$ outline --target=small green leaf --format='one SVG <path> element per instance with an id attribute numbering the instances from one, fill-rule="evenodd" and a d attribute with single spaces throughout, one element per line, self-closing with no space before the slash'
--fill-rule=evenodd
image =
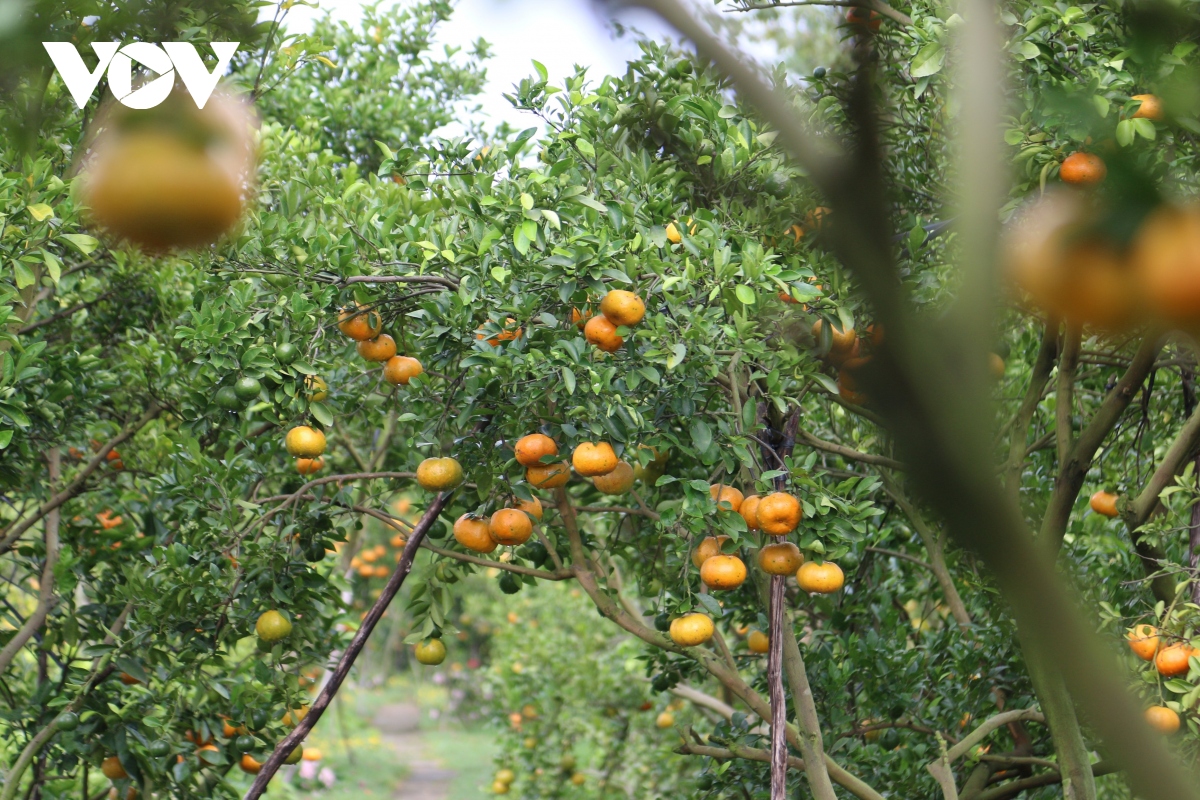
<path id="1" fill-rule="evenodd" d="M 1152 120 L 1144 118 L 1136 118 L 1131 120 L 1134 125 L 1137 134 L 1148 140 L 1155 140 L 1157 135 L 1156 128 Z"/>
<path id="2" fill-rule="evenodd" d="M 64 234 L 58 237 L 64 239 L 76 248 L 83 255 L 89 255 L 96 250 L 100 243 L 97 239 L 89 235 L 83 234 Z"/>
<path id="3" fill-rule="evenodd" d="M 50 205 L 43 203 L 36 204 L 27 206 L 30 215 L 34 217 L 36 221 L 40 222 L 53 216 L 54 211 Z"/>
<path id="4" fill-rule="evenodd" d="M 322 425 L 328 427 L 333 425 L 334 418 L 327 406 L 323 402 L 315 401 L 309 403 L 309 410 L 312 414 L 314 418 L 318 420 Z"/>
<path id="5" fill-rule="evenodd" d="M 944 64 L 945 52 L 943 45 L 937 41 L 927 44 L 920 49 L 914 58 L 910 68 L 911 75 L 915 78 L 927 77 L 936 74 L 942 70 Z"/>
<path id="6" fill-rule="evenodd" d="M 569 368 L 563 366 L 562 371 L 562 375 L 565 387 L 568 394 L 573 394 L 576 387 L 576 377 L 573 371 Z"/>
<path id="7" fill-rule="evenodd" d="M 668 370 L 673 369 L 683 361 L 686 355 L 686 347 L 681 343 L 672 346 L 672 354 L 668 358 L 666 364 Z"/>
<path id="8" fill-rule="evenodd" d="M 750 287 L 743 285 L 738 285 L 735 289 L 735 293 L 739 301 L 746 305 L 750 305 L 756 303 L 756 296 L 754 292 Z"/>
<path id="9" fill-rule="evenodd" d="M 1123 147 L 1130 145 L 1133 141 L 1136 134 L 1136 130 L 1133 124 L 1134 120 L 1129 119 L 1119 121 L 1116 127 L 1115 137 L 1119 145 Z"/>
<path id="10" fill-rule="evenodd" d="M 33 273 L 25 263 L 15 260 L 13 263 L 16 284 L 18 289 L 23 289 L 34 284 L 36 279 Z"/>
<path id="11" fill-rule="evenodd" d="M 0 431 L 0 450 L 4 449 L 10 444 L 14 434 L 12 429 Z"/>
<path id="12" fill-rule="evenodd" d="M 708 425 L 702 420 L 693 420 L 690 430 L 693 444 L 698 452 L 702 453 L 707 450 L 712 443 L 712 432 Z"/>

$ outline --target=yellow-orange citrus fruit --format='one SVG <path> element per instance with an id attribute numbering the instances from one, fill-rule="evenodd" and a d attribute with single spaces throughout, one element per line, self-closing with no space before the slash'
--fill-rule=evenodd
<path id="1" fill-rule="evenodd" d="M 527 467 L 525 475 L 528 483 L 536 488 L 549 489 L 562 487 L 567 484 L 570 478 L 570 468 L 566 461 L 543 465 L 537 464 Z"/>
<path id="2" fill-rule="evenodd" d="M 219 753 L 219 749 L 214 744 L 208 744 L 197 748 L 196 753 L 198 759 L 202 764 L 211 765 L 215 763 L 215 760 L 206 754 L 211 753 Z"/>
<path id="3" fill-rule="evenodd" d="M 797 572 L 797 580 L 801 589 L 806 592 L 827 594 L 839 591 L 844 584 L 844 574 L 840 567 L 832 562 L 826 562 L 819 564 L 812 562 L 805 562 Z"/>
<path id="4" fill-rule="evenodd" d="M 1081 152 L 1074 152 L 1065 159 L 1060 167 L 1060 177 L 1063 182 L 1074 185 L 1093 185 L 1103 181 L 1107 174 L 1107 168 L 1103 159 L 1094 154 Z"/>
<path id="5" fill-rule="evenodd" d="M 1098 491 L 1091 496 L 1089 503 L 1091 509 L 1097 513 L 1107 517 L 1114 518 L 1118 516 L 1117 502 L 1118 496 L 1112 493 L 1104 491 Z"/>
<path id="6" fill-rule="evenodd" d="M 265 642 L 272 643 L 279 641 L 289 636 L 292 630 L 292 623 L 286 616 L 275 610 L 268 610 L 257 618 L 255 629 L 257 636 Z"/>
<path id="7" fill-rule="evenodd" d="M 297 458 L 295 464 L 298 473 L 302 475 L 311 475 L 321 470 L 325 466 L 322 458 Z"/>
<path id="8" fill-rule="evenodd" d="M 712 636 L 715 629 L 711 618 L 702 613 L 693 612 L 672 620 L 670 627 L 670 638 L 678 646 L 695 646 L 708 641 Z"/>
<path id="9" fill-rule="evenodd" d="M 758 495 L 751 495 L 744 498 L 739 507 L 739 513 L 744 519 L 749 530 L 759 530 L 759 524 L 757 511 L 759 503 L 761 499 Z"/>
<path id="10" fill-rule="evenodd" d="M 1156 730 L 1166 735 L 1174 734 L 1181 728 L 1181 722 L 1179 716 L 1175 711 L 1163 706 L 1151 706 L 1145 710 L 1144 716 L 1148 724 Z"/>
<path id="11" fill-rule="evenodd" d="M 715 537 L 710 536 L 703 539 L 697 547 L 693 550 L 692 557 L 693 564 L 699 569 L 705 561 L 714 556 L 720 554 L 721 548 L 725 541 L 728 541 L 729 537 L 725 535 Z"/>
<path id="12" fill-rule="evenodd" d="M 523 512 L 535 519 L 541 521 L 544 516 L 544 510 L 539 498 L 533 497 L 529 500 L 518 500 L 514 498 L 514 508 Z"/>
<path id="13" fill-rule="evenodd" d="M 762 531 L 771 535 L 780 536 L 785 535 L 795 530 L 802 518 L 802 510 L 800 502 L 792 495 L 781 492 L 775 492 L 762 498 L 757 505 L 756 512 L 759 526 Z"/>
<path id="14" fill-rule="evenodd" d="M 247 103 L 218 90 L 200 110 L 184 91 L 177 89 L 155 109 L 130 109 L 114 103 L 101 110 L 91 128 L 95 133 L 81 173 L 81 197 L 96 221 L 120 237 L 152 252 L 209 245 L 234 226 L 241 217 L 254 174 L 255 148 L 252 135 L 255 124 Z"/>
<path id="15" fill-rule="evenodd" d="M 1151 94 L 1139 94 L 1132 97 L 1133 100 L 1140 101 L 1140 105 L 1137 110 L 1133 113 L 1132 118 L 1143 118 L 1155 121 L 1161 121 L 1164 117 L 1164 113 L 1161 99 L 1155 95 Z"/>
<path id="16" fill-rule="evenodd" d="M 662 711 L 656 718 L 656 727 L 660 729 L 665 729 L 673 727 L 675 723 L 674 715 L 669 711 Z"/>
<path id="17" fill-rule="evenodd" d="M 606 442 L 584 442 L 576 447 L 572 455 L 572 463 L 576 471 L 582 476 L 591 477 L 606 475 L 616 469 L 618 462 L 617 457 L 611 445 Z"/>
<path id="18" fill-rule="evenodd" d="M 819 344 L 822 338 L 824 330 L 828 325 L 831 333 L 831 341 L 829 353 L 830 359 L 839 362 L 853 355 L 858 343 L 857 335 L 854 328 L 847 328 L 841 329 L 831 325 L 822 319 L 818 319 L 812 326 L 812 334 Z"/>
<path id="19" fill-rule="evenodd" d="M 1145 661 L 1150 661 L 1154 659 L 1160 645 L 1160 637 L 1156 628 L 1147 624 L 1132 627 L 1127 636 L 1131 651 L 1139 658 Z"/>
<path id="20" fill-rule="evenodd" d="M 360 357 L 367 361 L 374 362 L 385 362 L 397 355 L 397 347 L 393 337 L 387 334 L 381 334 L 376 337 L 358 342 L 356 349 Z"/>
<path id="21" fill-rule="evenodd" d="M 713 590 L 730 590 L 738 587 L 744 582 L 747 576 L 747 571 L 744 563 L 738 556 L 719 554 L 705 560 L 700 569 L 701 580 Z"/>
<path id="22" fill-rule="evenodd" d="M 1160 649 L 1155 657 L 1155 666 L 1159 673 L 1165 677 L 1175 677 L 1186 675 L 1189 670 L 1189 658 L 1199 652 L 1186 643 L 1176 643 Z"/>
<path id="23" fill-rule="evenodd" d="M 763 572 L 774 575 L 790 575 L 795 573 L 803 563 L 804 559 L 798 547 L 793 542 L 783 542 L 765 546 L 759 550 L 758 563 Z"/>
<path id="24" fill-rule="evenodd" d="M 485 521 L 477 517 L 473 517 L 465 513 L 454 522 L 454 540 L 469 550 L 478 553 L 490 553 L 496 549 L 496 540 L 492 539 L 492 534 Z"/>
<path id="25" fill-rule="evenodd" d="M 1006 373 L 1006 365 L 1004 359 L 996 353 L 988 353 L 988 367 L 989 371 L 994 378 L 999 379 L 1003 378 Z"/>
<path id="26" fill-rule="evenodd" d="M 506 546 L 513 546 L 522 544 L 529 539 L 532 534 L 532 523 L 528 515 L 518 509 L 504 508 L 496 511 L 492 516 L 489 523 L 489 530 L 492 537 L 498 544 Z"/>
<path id="27" fill-rule="evenodd" d="M 612 290 L 605 295 L 600 304 L 601 313 L 616 326 L 622 326 L 631 327 L 637 324 L 643 319 L 645 312 L 645 304 L 635 293 L 624 290 Z"/>
<path id="28" fill-rule="evenodd" d="M 1135 322 L 1143 311 L 1143 285 L 1153 282 L 1139 275 L 1137 240 L 1131 257 L 1127 258 L 1119 245 L 1104 233 L 1098 213 L 1085 196 L 1072 192 L 1050 192 L 1024 209 L 1010 226 L 1004 238 L 1003 257 L 1007 273 L 1014 284 L 1043 312 L 1074 323 L 1092 325 L 1111 330 L 1120 330 Z M 1158 257 L 1147 255 L 1144 260 L 1154 263 Z"/>
<path id="29" fill-rule="evenodd" d="M 517 777 L 512 769 L 503 768 L 495 774 L 494 780 L 507 785 L 513 783 Z"/>
<path id="30" fill-rule="evenodd" d="M 447 491 L 460 485 L 463 480 L 463 469 L 457 460 L 451 457 L 428 458 L 419 463 L 416 473 L 418 483 L 424 488 L 431 491 Z"/>
<path id="31" fill-rule="evenodd" d="M 406 356 L 392 356 L 385 362 L 383 370 L 384 379 L 394 385 L 408 385 L 411 379 L 423 374 L 423 367 L 418 359 Z"/>
<path id="32" fill-rule="evenodd" d="M 304 747 L 302 751 L 302 760 L 309 761 L 320 761 L 323 757 L 323 753 L 318 747 Z"/>
<path id="33" fill-rule="evenodd" d="M 108 778 L 113 781 L 127 779 L 129 776 L 117 756 L 111 756 L 106 758 L 102 761 L 101 768 L 102 773 Z"/>
<path id="34" fill-rule="evenodd" d="M 446 656 L 446 648 L 441 639 L 426 639 L 414 646 L 414 653 L 417 660 L 420 664 L 431 666 L 441 664 L 444 660 Z"/>
<path id="35" fill-rule="evenodd" d="M 749 633 L 747 637 L 747 647 L 751 652 L 759 654 L 764 654 L 768 652 L 770 643 L 768 636 L 760 631 L 754 630 Z"/>
<path id="36" fill-rule="evenodd" d="M 290 455 L 300 458 L 315 458 L 323 454 L 326 448 L 326 438 L 323 432 L 307 426 L 298 426 L 291 429 L 286 435 L 285 444 L 287 450 Z"/>
<path id="37" fill-rule="evenodd" d="M 614 495 L 622 494 L 631 489 L 635 481 L 634 470 L 629 464 L 623 461 L 619 461 L 616 467 L 610 472 L 604 475 L 600 475 L 593 478 L 593 484 L 597 490 L 605 494 Z"/>
<path id="38" fill-rule="evenodd" d="M 728 485 L 720 484 L 714 484 L 710 486 L 710 494 L 713 499 L 717 503 L 720 510 L 729 510 L 738 512 L 744 499 L 741 491 Z"/>
<path id="39" fill-rule="evenodd" d="M 346 336 L 357 341 L 363 341 L 372 339 L 379 335 L 382 329 L 382 320 L 377 312 L 358 305 L 344 307 L 339 313 L 338 329 Z"/>
<path id="40" fill-rule="evenodd" d="M 293 728 L 308 715 L 309 707 L 305 705 L 295 709 L 291 709 L 285 713 L 281 719 L 282 724 Z"/>
<path id="41" fill-rule="evenodd" d="M 261 769 L 262 764 L 255 759 L 249 754 L 243 754 L 240 759 L 239 766 L 242 771 L 251 774 L 258 774 Z"/>
<path id="42" fill-rule="evenodd" d="M 840 397 L 848 403 L 855 405 L 865 405 L 868 400 L 868 395 L 864 392 L 858 391 L 857 383 L 851 373 L 843 369 L 839 371 L 837 383 Z"/>
<path id="43" fill-rule="evenodd" d="M 325 380 L 319 376 L 313 375 L 305 377 L 304 386 L 304 391 L 307 399 L 314 402 L 320 402 L 324 400 L 328 397 L 328 386 Z"/>
<path id="44" fill-rule="evenodd" d="M 534 433 L 521 437 L 514 446 L 514 454 L 518 463 L 527 467 L 539 464 L 542 457 L 558 455 L 559 450 L 556 443 L 550 437 L 540 433 Z"/>
<path id="45" fill-rule="evenodd" d="M 624 338 L 617 334 L 617 327 L 605 315 L 597 315 L 588 320 L 584 327 L 584 335 L 586 340 L 601 350 L 611 353 L 620 349 L 624 342 Z"/>
<path id="46" fill-rule="evenodd" d="M 1129 257 L 1131 272 L 1138 287 L 1144 291 L 1149 310 L 1165 321 L 1190 327 L 1200 314 L 1200 205 L 1178 206 L 1164 204 L 1147 216 L 1134 238 Z"/>

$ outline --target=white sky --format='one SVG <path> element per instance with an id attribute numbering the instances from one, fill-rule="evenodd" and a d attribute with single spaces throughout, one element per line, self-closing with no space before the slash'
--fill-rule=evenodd
<path id="1" fill-rule="evenodd" d="M 603 75 L 624 73 L 626 61 L 637 57 L 640 51 L 630 37 L 615 39 L 591 0 L 458 0 L 453 18 L 442 27 L 439 38 L 442 43 L 467 47 L 481 37 L 490 43 L 493 55 L 487 62 L 488 83 L 479 100 L 488 119 L 496 123 L 506 119 L 518 129 L 533 126 L 537 121 L 514 110 L 502 95 L 523 78 L 535 74 L 530 60 L 536 59 L 547 67 L 552 85 L 557 85 L 578 64 L 586 66 L 597 82 Z M 294 5 L 288 16 L 288 30 L 305 31 L 310 29 L 313 19 L 329 9 L 338 19 L 353 20 L 359 18 L 362 0 L 321 0 L 318 10 Z M 641 11 L 624 11 L 619 17 L 624 24 L 638 29 L 658 41 L 675 35 L 655 17 Z"/>

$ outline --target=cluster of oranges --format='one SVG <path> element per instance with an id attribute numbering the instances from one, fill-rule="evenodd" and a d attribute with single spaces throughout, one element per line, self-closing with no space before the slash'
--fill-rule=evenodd
<path id="1" fill-rule="evenodd" d="M 339 311 L 338 329 L 345 335 L 355 341 L 358 354 L 366 361 L 383 364 L 382 376 L 391 385 L 408 385 L 411 379 L 423 373 L 423 367 L 416 358 L 397 355 L 397 344 L 391 335 L 382 332 L 382 319 L 376 311 L 355 304 Z M 289 454 L 295 457 L 296 470 L 302 475 L 313 475 L 325 466 L 322 457 L 327 445 L 324 432 L 303 424 L 289 430 L 285 442 Z M 304 383 L 309 400 L 320 402 L 328 395 L 327 383 L 318 376 L 309 376 Z"/>
<path id="2" fill-rule="evenodd" d="M 1107 166 L 1099 155 L 1083 151 L 1076 151 L 1067 156 L 1060 166 L 1059 177 L 1063 182 L 1071 185 L 1084 186 L 1098 184 L 1107 177 Z M 1138 94 L 1131 98 L 1139 102 L 1139 106 L 1131 116 L 1134 119 L 1146 119 L 1157 122 L 1165 119 L 1161 99 L 1152 94 Z"/>
<path id="3" fill-rule="evenodd" d="M 866 347 L 853 327 L 839 328 L 819 318 L 813 325 L 812 334 L 819 346 L 828 327 L 830 335 L 830 347 L 824 357 L 825 361 L 838 370 L 837 382 L 840 396 L 847 402 L 856 405 L 862 405 L 867 401 L 867 397 L 858 387 L 853 372 L 868 363 L 872 357 L 868 348 L 877 347 L 883 342 L 883 329 L 875 325 L 869 325 L 866 330 Z"/>
<path id="4" fill-rule="evenodd" d="M 391 574 L 391 570 L 385 562 L 389 547 L 383 544 L 377 544 L 369 548 L 364 548 L 351 558 L 350 567 L 362 578 L 386 578 Z M 389 544 L 396 550 L 393 561 L 399 562 L 407 541 L 403 534 L 398 533 L 391 537 Z"/>
<path id="5" fill-rule="evenodd" d="M 1151 209 L 1127 237 L 1119 233 L 1110 199 L 1089 191 L 1050 190 L 1019 214 L 1006 237 L 1005 262 L 1012 281 L 1035 307 L 1055 318 L 1108 331 L 1121 331 L 1142 323 L 1158 323 L 1190 330 L 1200 321 L 1200 205 L 1163 203 Z M 1059 173 L 1065 184 L 1084 189 L 1100 184 L 1108 171 L 1102 159 L 1093 154 L 1079 152 L 1066 158 Z M 1137 95 L 1140 105 L 1133 117 L 1154 120 L 1162 119 L 1162 105 L 1154 95 Z M 1119 214 L 1128 219 L 1128 210 Z"/>
<path id="6" fill-rule="evenodd" d="M 1164 678 L 1175 678 L 1187 675 L 1190 669 L 1190 658 L 1200 655 L 1200 651 L 1186 641 L 1167 643 L 1159 630 L 1147 623 L 1136 626 L 1129 631 L 1127 640 L 1132 651 L 1138 658 L 1153 663 L 1158 673 Z M 1173 734 L 1182 726 L 1178 712 L 1164 706 L 1151 706 L 1145 710 L 1145 718 L 1152 727 L 1166 734 Z"/>
<path id="7" fill-rule="evenodd" d="M 585 338 L 588 342 L 604 352 L 614 353 L 624 345 L 624 338 L 618 334 L 618 328 L 636 326 L 645 316 L 645 305 L 641 298 L 632 292 L 624 290 L 612 290 L 605 295 L 600 304 L 600 314 L 589 317 L 589 312 L 572 309 L 572 320 L 582 327 Z"/>
<path id="8" fill-rule="evenodd" d="M 797 528 L 803 516 L 802 506 L 797 498 L 785 492 L 775 492 L 762 497 L 755 495 L 747 497 L 739 490 L 729 485 L 713 484 L 709 493 L 721 512 L 740 514 L 749 529 L 777 537 L 787 536 Z M 806 562 L 798 547 L 793 542 L 781 541 L 761 547 L 756 558 L 760 569 L 770 575 L 795 575 L 800 588 L 805 592 L 825 594 L 838 592 L 844 584 L 844 574 L 837 564 Z M 710 590 L 719 591 L 737 589 L 748 576 L 746 565 L 738 555 L 722 553 L 722 547 L 729 537 L 723 535 L 704 538 L 692 552 L 692 563 L 699 569 L 701 579 Z M 694 646 L 708 641 L 714 633 L 714 624 L 706 613 L 694 612 L 677 618 L 670 623 L 670 636 L 675 645 Z M 753 630 L 746 639 L 751 652 L 765 653 L 769 646 L 768 636 Z"/>

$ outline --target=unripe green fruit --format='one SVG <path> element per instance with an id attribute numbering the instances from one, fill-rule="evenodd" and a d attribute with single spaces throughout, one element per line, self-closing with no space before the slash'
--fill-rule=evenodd
<path id="1" fill-rule="evenodd" d="M 294 362 L 299 356 L 299 349 L 293 344 L 289 342 L 283 342 L 275 345 L 275 355 L 278 362 L 284 365 L 288 365 Z"/>
<path id="2" fill-rule="evenodd" d="M 226 386 L 218 390 L 215 396 L 215 401 L 218 406 L 223 409 L 232 411 L 241 409 L 243 404 L 233 387 Z"/>
<path id="3" fill-rule="evenodd" d="M 171 751 L 171 746 L 169 742 L 165 740 L 155 740 L 149 744 L 148 750 L 151 756 L 160 758 L 169 755 Z"/>
<path id="4" fill-rule="evenodd" d="M 61 731 L 72 731 L 78 728 L 80 722 L 80 718 L 76 713 L 67 711 L 60 714 L 56 717 L 54 723 L 56 728 Z"/>
<path id="5" fill-rule="evenodd" d="M 243 377 L 236 382 L 233 388 L 239 400 L 245 402 L 257 397 L 261 391 L 261 383 L 256 379 L 248 377 Z"/>

